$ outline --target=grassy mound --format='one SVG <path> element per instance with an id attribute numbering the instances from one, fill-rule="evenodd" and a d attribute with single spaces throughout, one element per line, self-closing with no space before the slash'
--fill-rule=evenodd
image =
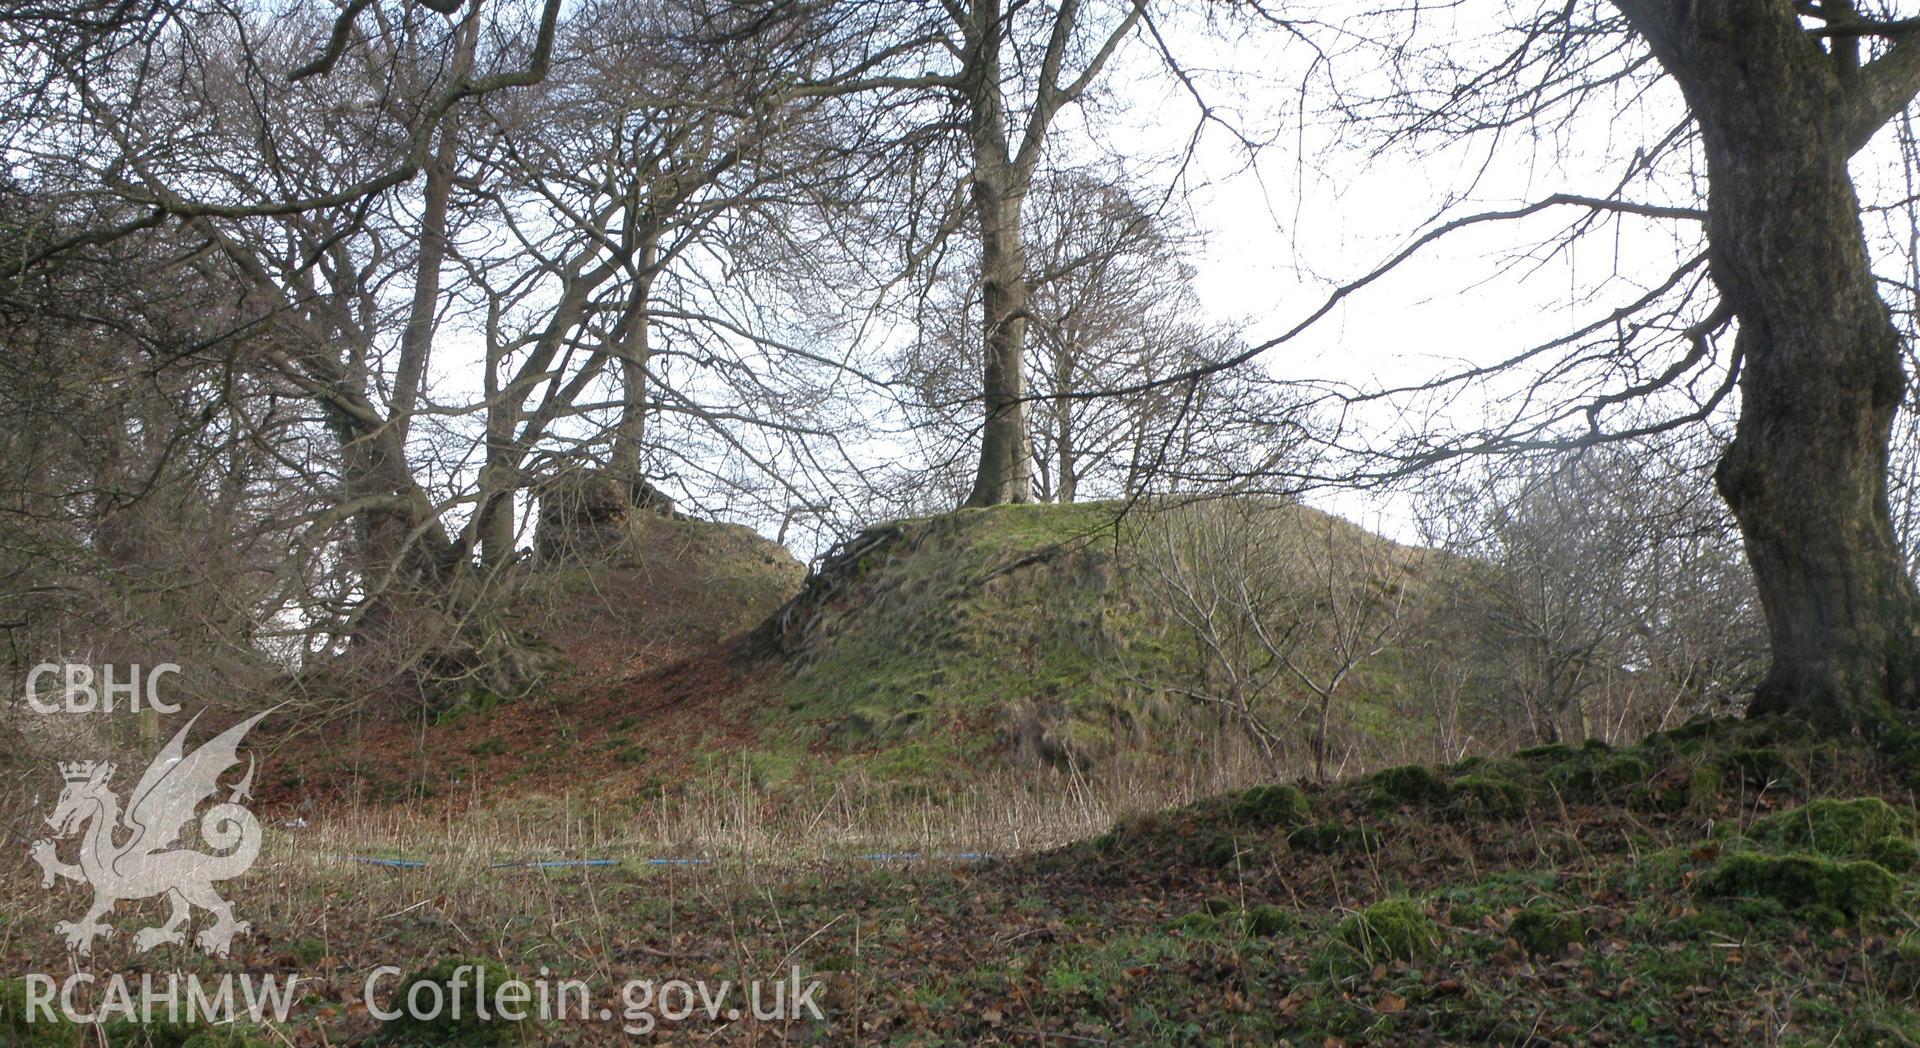
<path id="1" fill-rule="evenodd" d="M 524 558 L 502 581 L 500 618 L 542 668 L 538 687 L 506 693 L 466 678 L 430 697 L 423 708 L 403 705 L 401 717 L 367 723 L 344 748 L 331 733 L 302 733 L 289 740 L 262 786 L 269 800 L 342 797 L 373 804 L 416 802 L 450 788 L 528 795 L 564 795 L 586 780 L 632 795 L 657 792 L 661 781 L 688 775 L 687 745 L 657 746 L 662 731 L 698 743 L 705 731 L 730 719 L 721 706 L 739 685 L 731 663 L 741 638 L 798 590 L 806 570 L 787 550 L 743 526 L 706 521 L 656 508 L 630 508 L 576 522 L 583 541 Z M 416 730 L 422 713 L 434 730 Z"/>
<path id="2" fill-rule="evenodd" d="M 517 617 L 528 630 L 564 649 L 601 642 L 641 645 L 666 641 L 689 645 L 710 643 L 752 629 L 798 590 L 806 570 L 787 550 L 742 525 L 706 521 L 676 514 L 636 510 L 619 521 L 615 535 L 595 534 L 596 544 L 565 558 L 536 559 L 523 566 L 518 579 Z"/>
<path id="3" fill-rule="evenodd" d="M 1204 674 L 1194 638 L 1154 595 L 1168 553 L 1157 526 L 1219 509 L 1218 503 L 1162 509 L 1098 502 L 1069 505 L 1018 505 L 973 509 L 877 527 L 848 542 L 765 629 L 789 670 L 759 715 L 799 752 L 882 755 L 876 777 L 894 780 L 968 773 L 984 760 L 1082 769 L 1126 748 L 1180 745 L 1203 707 L 1169 687 Z M 1275 544 L 1317 542 L 1332 528 L 1342 543 L 1388 545 L 1353 525 L 1306 508 L 1272 505 L 1250 515 Z M 1343 698 L 1343 707 L 1366 714 L 1378 698 L 1365 672 Z"/>
<path id="4" fill-rule="evenodd" d="M 852 557 L 829 564 L 790 613 L 780 642 L 794 671 L 778 699 L 785 714 L 824 729 L 832 741 L 850 749 L 906 741 L 931 741 L 962 719 L 977 723 L 1016 716 L 1015 707 L 1030 709 L 1033 733 L 1019 740 L 1044 756 L 1057 758 L 1110 731 L 1106 714 L 1126 710 L 1128 699 L 1111 655 L 1147 638 L 1135 604 L 1129 601 L 1117 546 L 1116 505 L 1087 504 L 1072 506 L 1006 506 L 906 521 L 867 533 L 851 545 Z"/>

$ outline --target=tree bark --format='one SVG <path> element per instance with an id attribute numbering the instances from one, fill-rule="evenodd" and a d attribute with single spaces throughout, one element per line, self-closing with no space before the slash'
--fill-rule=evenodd
<path id="1" fill-rule="evenodd" d="M 1028 295 L 1024 248 L 1020 241 L 1020 189 L 997 185 L 998 178 L 976 178 L 975 194 L 980 213 L 982 267 L 983 333 L 983 396 L 985 412 L 979 468 L 969 507 L 1031 501 L 1031 469 L 1025 400 L 1024 356 Z"/>
<path id="2" fill-rule="evenodd" d="M 1024 354 L 1030 292 L 1022 230 L 1022 212 L 1030 175 L 1010 156 L 1000 84 L 1001 10 L 996 0 L 987 0 L 973 7 L 972 43 L 975 51 L 968 64 L 969 131 L 973 154 L 972 190 L 980 237 L 983 316 L 983 399 L 985 412 L 979 467 L 968 507 L 1032 501 L 1030 443 L 1025 405 Z"/>
<path id="3" fill-rule="evenodd" d="M 1887 481 L 1889 429 L 1905 388 L 1899 338 L 1871 271 L 1848 159 L 1864 139 L 1851 115 L 1860 107 L 1854 80 L 1844 53 L 1829 54 L 1805 31 L 1787 0 L 1739 0 L 1683 5 L 1656 0 L 1615 0 L 1681 87 L 1702 133 L 1709 173 L 1708 237 L 1712 277 L 1738 319 L 1741 403 L 1736 435 L 1717 472 L 1717 484 L 1740 524 L 1768 625 L 1773 663 L 1750 708 L 1755 713 L 1792 712 L 1837 729 L 1866 722 L 1893 706 L 1913 706 L 1920 693 L 1920 595 L 1906 572 L 1889 513 Z"/>
<path id="4" fill-rule="evenodd" d="M 1053 405 L 1055 414 L 1055 453 L 1057 477 L 1055 488 L 1055 500 L 1063 505 L 1074 502 L 1077 494 L 1079 449 L 1077 445 L 1072 412 L 1074 403 L 1070 395 L 1074 382 L 1074 359 L 1070 332 L 1061 331 L 1053 355 L 1053 384 L 1057 394 Z"/>
<path id="5" fill-rule="evenodd" d="M 460 139 L 460 109 L 456 105 L 441 119 L 436 150 L 425 167 L 419 249 L 414 288 L 396 366 L 392 406 L 392 423 L 404 441 L 423 389 L 433 338 L 441 285 L 441 272 L 449 252 L 447 230 L 451 192 L 457 168 Z M 462 69 L 471 68 L 478 35 L 478 19 L 468 19 L 458 27 L 455 61 Z"/>
<path id="6" fill-rule="evenodd" d="M 518 415 L 512 398 L 501 395 L 499 379 L 500 359 L 489 359 L 486 365 L 485 390 L 488 403 L 485 430 L 485 458 L 478 484 L 480 494 L 474 531 L 478 541 L 481 566 L 489 572 L 496 572 L 512 562 L 515 555 L 514 500 L 518 489 L 520 455 L 514 439 Z"/>
<path id="7" fill-rule="evenodd" d="M 448 254 L 447 223 L 458 134 L 457 116 L 451 113 L 443 119 L 438 150 L 426 168 L 418 265 L 408 320 L 402 333 L 393 394 L 392 423 L 404 440 L 421 393 L 433 336 L 441 282 L 441 270 Z"/>
<path id="8" fill-rule="evenodd" d="M 621 376 L 622 404 L 609 457 L 610 472 L 628 486 L 631 498 L 645 479 L 641 475 L 641 459 L 645 444 L 647 400 L 647 367 L 651 351 L 649 308 L 652 288 L 659 262 L 659 230 L 651 227 L 642 231 L 636 278 L 618 347 Z"/>

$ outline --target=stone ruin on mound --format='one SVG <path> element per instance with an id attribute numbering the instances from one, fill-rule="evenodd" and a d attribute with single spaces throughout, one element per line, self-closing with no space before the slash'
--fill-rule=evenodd
<path id="1" fill-rule="evenodd" d="M 631 534 L 635 514 L 652 514 L 671 518 L 679 516 L 671 499 L 644 479 L 625 479 L 600 470 L 573 470 L 541 483 L 535 490 L 539 508 L 533 550 L 538 561 L 549 564 L 591 561 L 612 555 Z"/>

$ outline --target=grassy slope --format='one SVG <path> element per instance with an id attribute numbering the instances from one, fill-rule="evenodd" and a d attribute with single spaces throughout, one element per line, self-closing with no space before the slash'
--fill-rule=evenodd
<path id="1" fill-rule="evenodd" d="M 627 541 L 615 554 L 589 566 L 523 567 L 513 623 L 556 649 L 566 670 L 538 694 L 501 703 L 486 695 L 433 713 L 433 727 L 373 725 L 352 755 L 292 751 L 269 786 L 274 797 L 346 794 L 382 803 L 440 795 L 448 786 L 560 793 L 597 779 L 617 794 L 653 795 L 696 779 L 745 775 L 756 788 L 808 795 L 851 781 L 904 793 L 948 790 L 987 771 L 1019 775 L 1069 766 L 1083 771 L 1118 755 L 1131 761 L 1212 761 L 1221 737 L 1241 741 L 1206 710 L 1144 681 L 1187 683 L 1193 678 L 1194 646 L 1146 608 L 1140 533 L 1157 519 L 1152 511 L 1111 502 L 965 510 L 892 524 L 891 540 L 834 573 L 827 595 L 803 608 L 809 629 L 791 638 L 778 658 L 754 658 L 737 641 L 802 586 L 803 571 L 785 552 L 744 528 L 636 513 Z M 1390 743 L 1418 735 L 1417 715 L 1392 703 L 1398 653 L 1390 651 L 1370 662 L 1343 693 L 1340 708 L 1357 730 Z M 1312 509 L 1276 507 L 1267 521 L 1278 541 L 1319 542 L 1331 526 L 1344 548 L 1385 541 Z"/>
<path id="2" fill-rule="evenodd" d="M 787 646 L 788 673 L 753 713 L 768 743 L 788 764 L 830 775 L 854 766 L 883 781 L 928 780 L 970 776 L 986 761 L 1088 765 L 1118 750 L 1190 742 L 1196 733 L 1170 730 L 1195 715 L 1196 707 L 1141 680 L 1190 680 L 1193 646 L 1143 608 L 1140 531 L 1154 513 L 1105 502 L 968 509 L 936 517 L 898 522 L 898 535 L 841 572 L 831 596 L 808 609 L 813 628 Z M 1342 543 L 1384 543 L 1349 523 L 1303 508 L 1276 510 L 1270 526 L 1314 538 L 1324 526 L 1338 528 Z M 1390 673 L 1391 659 L 1382 659 L 1360 678 L 1343 703 L 1363 725 L 1380 702 L 1377 681 Z"/>
<path id="3" fill-rule="evenodd" d="M 1910 778 L 1920 765 L 1845 743 L 1812 744 L 1793 727 L 1720 723 L 1660 736 L 1630 751 L 1552 749 L 1438 770 L 1401 768 L 1328 790 L 1256 790 L 1129 824 L 1086 844 L 974 874 L 860 879 L 791 892 L 781 903 L 790 918 L 856 912 L 869 928 L 854 981 L 881 996 L 866 1002 L 874 1032 L 961 1042 L 1030 1039 L 1039 1031 L 1127 1043 L 1356 1043 L 1909 1044 L 1920 1040 L 1920 945 L 1912 915 L 1920 912 Z"/>
<path id="4" fill-rule="evenodd" d="M 1106 655 L 1133 633 L 1127 596 L 1114 585 L 1115 505 L 1096 503 L 1071 506 L 1007 506 L 900 522 L 900 540 L 857 565 L 790 659 L 792 672 L 761 712 L 760 720 L 772 733 L 833 754 L 868 752 L 865 764 L 876 778 L 936 775 L 982 757 L 996 742 L 996 725 L 1012 703 L 1041 701 L 1072 708 L 1081 731 L 1090 731 L 1096 718 L 1088 704 L 1124 691 Z"/>
<path id="5" fill-rule="evenodd" d="M 621 797 L 658 792 L 661 783 L 689 775 L 691 745 L 741 747 L 751 741 L 711 710 L 742 684 L 733 643 L 797 591 L 806 569 L 784 549 L 742 526 L 636 512 L 623 544 L 588 565 L 524 563 L 509 581 L 515 598 L 507 617 L 518 630 L 555 652 L 565 668 L 548 686 L 510 700 L 478 692 L 457 703 L 423 713 L 380 708 L 360 722 L 297 735 L 277 750 L 262 792 L 270 802 L 347 800 L 385 805 L 486 792 L 491 798 L 560 795 L 604 786 Z M 351 733 L 353 746 L 338 745 L 341 730 Z"/>
<path id="6" fill-rule="evenodd" d="M 602 992 L 628 977 L 770 978 L 794 963 L 826 980 L 825 1021 L 785 1029 L 692 1021 L 667 1030 L 668 1040 L 734 1043 L 1038 1043 L 1063 1037 L 1106 1043 L 1910 1044 L 1920 1039 L 1920 949 L 1912 779 L 1920 763 L 1850 743 L 1815 743 L 1790 726 L 1716 722 L 1657 737 L 1632 750 L 1545 750 L 1436 770 L 1403 767 L 1332 788 L 1265 787 L 1136 821 L 1067 849 L 979 865 L 789 867 L 754 871 L 620 869 L 547 875 L 277 867 L 285 900 L 248 899 L 256 930 L 236 959 L 258 970 L 300 971 L 318 979 L 294 1042 L 346 1044 L 374 1028 L 351 1001 L 368 967 L 480 954 L 523 972 L 589 973 Z M 46 960 L 46 912 L 10 927 L 5 958 L 17 971 Z M 573 1023 L 526 1034 L 535 1043 L 617 1043 L 612 1030 Z M 163 961 L 126 955 L 123 935 L 103 961 L 124 971 Z"/>

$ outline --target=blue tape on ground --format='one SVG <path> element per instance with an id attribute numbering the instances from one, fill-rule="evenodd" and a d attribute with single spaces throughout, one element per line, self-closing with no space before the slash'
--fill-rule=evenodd
<path id="1" fill-rule="evenodd" d="M 403 869 L 413 869 L 427 867 L 427 863 L 423 861 L 399 859 L 390 859 L 356 856 L 344 856 L 345 861 Z"/>

